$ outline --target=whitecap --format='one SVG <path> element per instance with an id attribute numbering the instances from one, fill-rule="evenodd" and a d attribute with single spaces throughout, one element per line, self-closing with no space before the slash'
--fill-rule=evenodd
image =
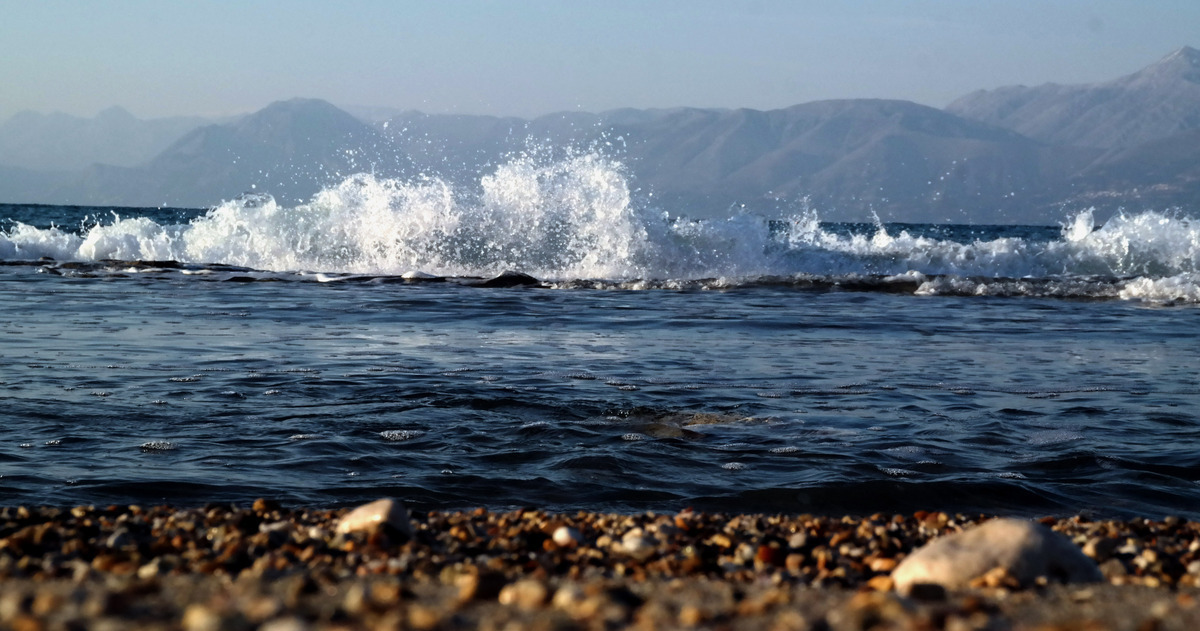
<path id="1" fill-rule="evenodd" d="M 393 430 L 386 430 L 378 433 L 382 438 L 388 441 L 396 442 L 409 440 L 420 436 L 424 434 L 422 430 L 399 429 Z"/>
<path id="2" fill-rule="evenodd" d="M 319 438 L 319 434 L 311 433 L 301 433 L 289 436 L 288 440 L 294 441 L 309 440 Z"/>

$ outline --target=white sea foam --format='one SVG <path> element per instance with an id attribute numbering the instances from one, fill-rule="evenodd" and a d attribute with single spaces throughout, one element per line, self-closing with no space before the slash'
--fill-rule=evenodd
<path id="1" fill-rule="evenodd" d="M 1134 299 L 1156 303 L 1170 303 L 1175 302 L 1200 303 L 1200 273 L 1185 273 L 1163 278 L 1140 277 L 1127 282 L 1119 292 L 1119 296 L 1124 299 Z"/>
<path id="2" fill-rule="evenodd" d="M 400 442 L 416 438 L 421 436 L 425 433 L 420 430 L 398 429 L 393 430 L 384 430 L 378 434 L 385 440 L 395 442 Z"/>
<path id="3" fill-rule="evenodd" d="M 514 157 L 467 190 L 433 176 L 402 181 L 358 173 L 322 191 L 306 204 L 283 206 L 265 194 L 223 202 L 187 225 L 160 225 L 144 217 L 122 218 L 75 233 L 16 224 L 0 234 L 0 258 L 8 260 L 172 260 L 191 265 L 224 264 L 272 272 L 309 272 L 315 280 L 339 280 L 339 275 L 488 276 L 512 269 L 553 281 L 609 280 L 630 287 L 683 287 L 700 278 L 708 288 L 732 287 L 759 278 L 826 279 L 877 278 L 889 283 L 916 283 L 918 294 L 1079 296 L 1123 298 L 1159 302 L 1200 302 L 1200 221 L 1155 211 L 1118 215 L 1096 230 L 1090 210 L 1068 218 L 1057 241 L 1010 237 L 962 242 L 913 234 L 879 225 L 867 235 L 833 231 L 810 209 L 774 223 L 749 213 L 700 222 L 671 216 L 634 197 L 621 163 L 590 152 L 552 159 L 535 153 Z"/>

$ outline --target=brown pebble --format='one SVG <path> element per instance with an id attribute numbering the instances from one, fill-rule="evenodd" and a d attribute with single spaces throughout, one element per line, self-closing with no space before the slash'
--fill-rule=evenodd
<path id="1" fill-rule="evenodd" d="M 896 559 L 892 558 L 879 557 L 871 560 L 868 567 L 873 571 L 878 572 L 890 572 L 895 569 L 898 562 Z"/>
<path id="2" fill-rule="evenodd" d="M 12 631 L 43 631 L 45 627 L 41 620 L 32 616 L 22 614 L 14 619 L 10 623 Z"/>
<path id="3" fill-rule="evenodd" d="M 408 624 L 411 628 L 419 630 L 428 630 L 436 628 L 440 621 L 440 617 L 434 608 L 420 604 L 416 604 L 408 608 Z"/>
<path id="4" fill-rule="evenodd" d="M 192 604 L 187 606 L 181 621 L 182 627 L 187 631 L 221 631 L 222 627 L 222 621 L 220 615 L 211 609 L 204 605 L 198 604 Z"/>
<path id="5" fill-rule="evenodd" d="M 878 575 L 868 580 L 866 584 L 871 589 L 875 591 L 890 591 L 894 590 L 895 584 L 891 577 L 887 575 Z"/>
<path id="6" fill-rule="evenodd" d="M 498 598 L 499 603 L 503 605 L 512 605 L 527 611 L 532 611 L 542 608 L 545 604 L 548 593 L 547 587 L 539 581 L 531 579 L 526 579 L 504 586 L 500 591 Z"/>
<path id="7" fill-rule="evenodd" d="M 793 574 L 799 574 L 802 572 L 805 559 L 804 555 L 797 553 L 791 553 L 785 559 L 785 566 L 788 571 Z"/>
<path id="8" fill-rule="evenodd" d="M 689 604 L 681 607 L 678 616 L 678 621 L 680 625 L 691 627 L 697 626 L 703 623 L 706 618 L 704 611 L 696 605 Z"/>
<path id="9" fill-rule="evenodd" d="M 968 584 L 969 587 L 976 588 L 998 588 L 1019 589 L 1021 585 L 1006 568 L 1000 567 L 996 567 L 982 575 L 971 580 Z"/>
<path id="10" fill-rule="evenodd" d="M 473 600 L 489 600 L 496 599 L 507 582 L 503 574 L 495 571 L 473 571 L 459 576 L 455 581 L 455 585 L 458 589 L 458 601 L 461 603 Z"/>
<path id="11" fill-rule="evenodd" d="M 62 596 L 48 592 L 40 592 L 34 598 L 31 604 L 30 609 L 31 613 L 39 617 L 45 617 L 64 605 L 64 599 Z"/>
<path id="12" fill-rule="evenodd" d="M 909 628 L 906 622 L 914 615 L 915 609 L 911 602 L 893 593 L 877 592 L 861 592 L 856 594 L 844 605 L 831 611 L 827 617 L 832 628 L 840 629 Z"/>

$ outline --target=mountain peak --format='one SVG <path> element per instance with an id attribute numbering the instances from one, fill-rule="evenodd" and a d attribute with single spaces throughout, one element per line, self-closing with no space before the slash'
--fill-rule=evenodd
<path id="1" fill-rule="evenodd" d="M 244 132 L 263 133 L 268 129 L 303 128 L 312 133 L 326 133 L 343 134 L 359 131 L 365 124 L 326 101 L 318 99 L 296 98 L 288 100 L 277 101 L 241 119 L 231 126 Z"/>
<path id="2" fill-rule="evenodd" d="M 327 101 L 320 99 L 298 97 L 290 99 L 275 101 L 251 115 L 266 113 L 287 112 L 303 111 L 322 112 L 341 112 L 341 110 Z"/>
<path id="3" fill-rule="evenodd" d="M 1155 63 L 1132 76 L 1145 76 L 1175 80 L 1183 80 L 1195 83 L 1200 83 L 1200 50 L 1188 46 L 1184 46 L 1174 51 Z"/>
<path id="4" fill-rule="evenodd" d="M 132 114 L 122 107 L 118 105 L 114 105 L 98 113 L 96 117 L 97 120 L 112 122 L 120 121 L 123 122 L 137 120 Z"/>
<path id="5" fill-rule="evenodd" d="M 1164 59 L 1164 61 L 1175 59 L 1185 59 L 1194 64 L 1200 63 L 1200 50 L 1198 50 L 1189 46 L 1184 46 L 1169 54 Z"/>

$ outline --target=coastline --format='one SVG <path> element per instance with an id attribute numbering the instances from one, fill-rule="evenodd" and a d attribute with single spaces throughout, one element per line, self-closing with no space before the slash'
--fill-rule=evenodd
<path id="1" fill-rule="evenodd" d="M 889 574 L 899 561 L 928 540 L 978 524 L 989 517 L 927 513 L 854 517 L 710 514 L 686 511 L 676 514 L 551 514 L 534 510 L 413 513 L 404 523 L 382 521 L 363 528 L 338 528 L 348 510 L 293 509 L 262 499 L 250 506 L 187 508 L 128 506 L 0 509 L 0 627 L 16 629 L 192 629 L 569 628 L 900 629 L 1200 629 L 1200 523 L 1170 518 L 1162 520 L 1091 521 L 1081 517 L 1038 520 L 1069 538 L 1101 567 L 1104 583 L 1012 585 L 1000 577 L 981 581 L 971 589 L 900 596 L 891 590 Z"/>

